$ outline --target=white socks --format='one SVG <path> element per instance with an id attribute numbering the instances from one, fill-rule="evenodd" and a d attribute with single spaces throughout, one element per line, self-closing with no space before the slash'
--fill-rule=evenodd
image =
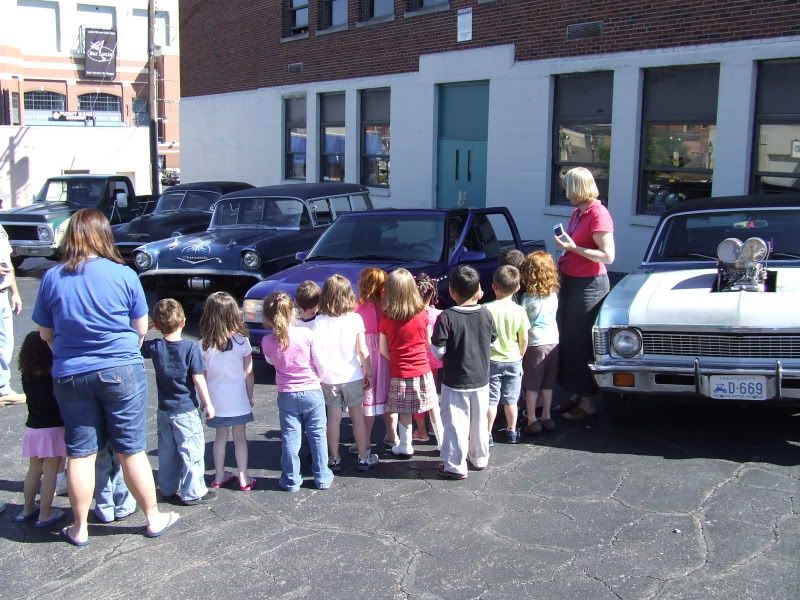
<path id="1" fill-rule="evenodd" d="M 393 454 L 413 455 L 412 438 L 412 424 L 404 425 L 400 422 L 398 422 L 398 436 L 399 440 L 397 445 L 395 445 L 392 449 Z"/>

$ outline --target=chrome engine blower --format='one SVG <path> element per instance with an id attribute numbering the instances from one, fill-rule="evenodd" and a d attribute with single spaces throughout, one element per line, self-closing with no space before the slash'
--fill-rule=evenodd
<path id="1" fill-rule="evenodd" d="M 716 289 L 721 292 L 732 291 L 765 292 L 768 273 L 765 263 L 770 251 L 768 244 L 762 239 L 757 237 L 752 237 L 743 242 L 737 238 L 727 238 L 718 245 L 717 254 L 719 260 Z"/>

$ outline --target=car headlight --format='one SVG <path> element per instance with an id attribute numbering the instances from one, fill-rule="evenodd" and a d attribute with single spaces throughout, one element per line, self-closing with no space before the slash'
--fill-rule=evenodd
<path id="1" fill-rule="evenodd" d="M 248 250 L 242 253 L 242 263 L 245 268 L 253 270 L 258 268 L 261 264 L 261 260 L 259 256 L 256 252 L 251 250 Z"/>
<path id="2" fill-rule="evenodd" d="M 638 330 L 629 328 L 612 330 L 610 338 L 610 348 L 612 354 L 622 358 L 631 358 L 636 356 L 641 352 L 642 346 L 642 337 Z"/>
<path id="3" fill-rule="evenodd" d="M 37 225 L 37 236 L 39 241 L 50 242 L 54 240 L 54 234 L 52 229 L 47 225 Z"/>
<path id="4" fill-rule="evenodd" d="M 263 300 L 249 299 L 244 300 L 242 309 L 244 321 L 254 323 L 261 323 L 262 319 L 263 304 Z"/>
<path id="5" fill-rule="evenodd" d="M 141 271 L 144 271 L 148 269 L 152 266 L 152 257 L 148 253 L 143 251 L 135 252 L 134 262 L 137 269 Z"/>

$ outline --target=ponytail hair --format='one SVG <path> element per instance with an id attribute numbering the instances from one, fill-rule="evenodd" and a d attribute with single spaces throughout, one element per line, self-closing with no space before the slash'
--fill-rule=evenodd
<path id="1" fill-rule="evenodd" d="M 265 326 L 272 329 L 274 335 L 278 341 L 280 349 L 284 351 L 287 349 L 289 341 L 289 327 L 294 321 L 294 306 L 292 300 L 289 295 L 283 292 L 275 292 L 265 299 L 263 305 L 263 317 Z"/>

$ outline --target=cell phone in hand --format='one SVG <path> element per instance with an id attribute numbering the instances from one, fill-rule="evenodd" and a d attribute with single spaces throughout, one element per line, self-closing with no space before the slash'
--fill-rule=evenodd
<path id="1" fill-rule="evenodd" d="M 565 233 L 563 226 L 560 222 L 559 224 L 555 225 L 553 229 L 554 229 L 554 234 L 556 237 L 560 237 L 564 235 Z"/>

